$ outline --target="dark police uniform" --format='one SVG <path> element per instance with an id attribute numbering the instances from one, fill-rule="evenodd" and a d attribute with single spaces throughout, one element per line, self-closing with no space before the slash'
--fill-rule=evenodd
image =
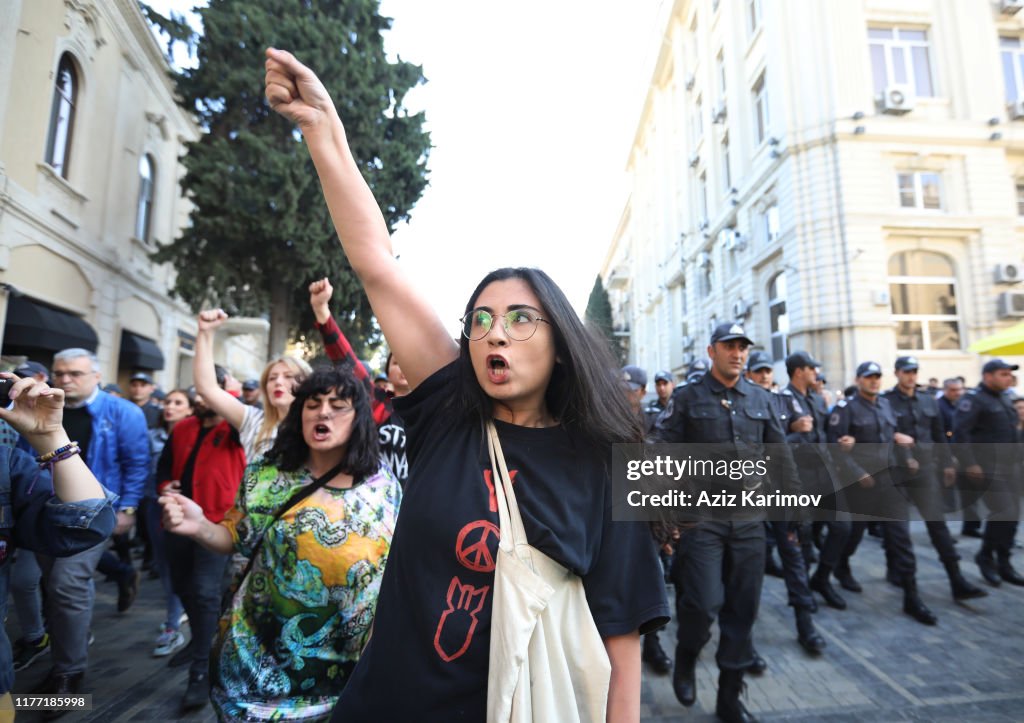
<path id="1" fill-rule="evenodd" d="M 836 464 L 826 444 L 828 440 L 826 429 L 828 411 L 822 398 L 808 389 L 806 396 L 790 384 L 780 393 L 780 397 L 790 406 L 793 420 L 808 415 L 812 420 L 812 429 L 807 432 L 787 432 L 787 441 L 791 444 L 804 491 L 813 494 L 823 494 L 819 508 L 819 523 L 827 527 L 828 531 L 821 548 L 819 566 L 815 576 L 820 575 L 824 583 L 828 583 L 830 574 L 838 565 L 851 531 L 841 484 L 837 476 Z"/>
<path id="2" fill-rule="evenodd" d="M 940 494 L 940 471 L 953 465 L 952 455 L 946 442 L 944 427 L 937 401 L 926 392 L 918 392 L 911 395 L 904 394 L 897 386 L 882 394 L 890 403 L 897 418 L 897 431 L 914 438 L 915 442 L 909 453 L 919 464 L 918 472 L 903 469 L 898 482 L 925 519 L 929 535 L 941 561 L 945 564 L 957 561 L 959 557 L 944 518 L 944 507 Z"/>
<path id="3" fill-rule="evenodd" d="M 658 418 L 662 413 L 667 405 L 662 405 L 659 399 L 654 399 L 643 407 L 642 411 L 644 419 L 644 428 L 645 434 L 649 434 L 653 429 Z"/>
<path id="4" fill-rule="evenodd" d="M 1008 395 L 991 390 L 982 383 L 977 388 L 968 391 L 960 401 L 954 416 L 954 453 L 964 469 L 979 464 L 984 474 L 984 500 L 991 514 L 985 526 L 983 546 L 976 559 L 986 579 L 993 584 L 998 584 L 1000 575 L 1004 580 L 1015 582 L 1010 578 L 1018 577 L 1009 562 L 1019 515 L 1019 502 L 1013 476 L 1020 461 L 1020 445 L 1016 444 L 1018 416 Z M 993 552 L 998 558 L 998 576 L 992 569 Z M 1007 365 L 1001 368 L 1017 368 Z"/>
<path id="5" fill-rule="evenodd" d="M 846 474 L 846 497 L 852 510 L 864 514 L 880 514 L 897 520 L 881 522 L 888 558 L 895 574 L 905 584 L 915 578 L 916 564 L 910 536 L 906 502 L 894 489 L 890 469 L 906 459 L 906 455 L 896 450 L 893 441 L 897 428 L 897 418 L 886 398 L 879 396 L 873 404 L 858 393 L 852 399 L 839 401 L 829 419 L 826 438 L 833 444 L 841 437 L 849 435 L 857 441 L 852 450 L 838 455 L 837 461 Z M 866 521 L 854 521 L 851 526 L 851 531 L 837 569 L 845 574 L 849 569 L 849 559 L 855 552 L 867 526 Z M 874 488 L 864 488 L 859 481 L 869 474 L 875 481 Z"/>
<path id="6" fill-rule="evenodd" d="M 754 657 L 751 632 L 758 611 L 764 567 L 765 533 L 761 515 L 754 514 L 750 519 L 740 521 L 708 520 L 682 530 L 671 574 L 677 593 L 676 601 L 678 630 L 677 667 L 681 658 L 695 659 L 710 636 L 710 626 L 718 616 L 721 635 L 716 660 L 720 669 L 741 672 L 751 665 Z M 742 378 L 730 389 L 711 374 L 707 374 L 675 390 L 666 411 L 658 421 L 653 434 L 654 441 L 678 443 L 739 443 L 756 448 L 765 443 L 783 443 L 785 439 L 772 397 L 768 392 Z"/>

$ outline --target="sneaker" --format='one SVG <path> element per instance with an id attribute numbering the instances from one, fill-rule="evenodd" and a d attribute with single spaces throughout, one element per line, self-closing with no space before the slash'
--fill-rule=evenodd
<path id="1" fill-rule="evenodd" d="M 50 649 L 50 637 L 46 632 L 42 637 L 34 641 L 27 641 L 20 639 L 14 644 L 13 659 L 13 669 L 15 672 L 23 670 L 27 668 Z"/>
<path id="2" fill-rule="evenodd" d="M 186 645 L 186 641 L 184 636 L 180 631 L 167 628 L 163 630 L 157 639 L 155 647 L 152 654 L 155 657 L 162 657 L 170 655 Z"/>

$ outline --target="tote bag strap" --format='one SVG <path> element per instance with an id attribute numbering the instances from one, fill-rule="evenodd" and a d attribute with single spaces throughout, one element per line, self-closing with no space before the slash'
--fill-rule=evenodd
<path id="1" fill-rule="evenodd" d="M 487 421 L 486 426 L 488 445 L 494 479 L 495 495 L 498 507 L 500 528 L 501 533 L 499 545 L 508 550 L 516 549 L 525 550 L 528 557 L 528 544 L 522 520 L 496 428 L 492 421 Z"/>

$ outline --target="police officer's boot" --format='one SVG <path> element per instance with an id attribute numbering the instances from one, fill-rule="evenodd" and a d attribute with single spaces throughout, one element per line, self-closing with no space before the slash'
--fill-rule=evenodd
<path id="1" fill-rule="evenodd" d="M 830 577 L 833 569 L 828 565 L 823 563 L 818 566 L 816 571 L 809 581 L 809 588 L 813 591 L 817 592 L 822 595 L 827 605 L 840 610 L 846 609 L 847 603 L 839 594 L 830 583 Z"/>
<path id="2" fill-rule="evenodd" d="M 987 596 L 987 592 L 969 583 L 963 576 L 961 572 L 957 560 L 944 563 L 950 582 L 953 599 L 959 601 L 983 597 Z"/>
<path id="3" fill-rule="evenodd" d="M 937 622 L 937 618 L 925 605 L 920 598 L 917 591 L 916 580 L 912 577 L 907 577 L 904 582 L 904 612 L 912 617 L 919 622 L 926 625 L 935 625 Z"/>
<path id="4" fill-rule="evenodd" d="M 803 608 L 796 608 L 795 611 L 798 640 L 801 646 L 810 653 L 816 655 L 820 654 L 826 648 L 826 641 L 816 631 L 810 611 Z"/>
<path id="5" fill-rule="evenodd" d="M 1024 586 L 1024 577 L 1017 572 L 1012 565 L 1008 553 L 999 554 L 998 573 L 1002 580 L 1010 584 L 1018 586 Z"/>
<path id="6" fill-rule="evenodd" d="M 658 634 L 655 632 L 644 635 L 642 653 L 642 660 L 650 665 L 653 670 L 660 675 L 664 675 L 671 671 L 672 662 L 663 649 L 658 638 Z"/>
<path id="7" fill-rule="evenodd" d="M 856 593 L 861 593 L 863 589 L 857 581 L 852 575 L 848 561 L 842 561 L 838 567 L 834 571 L 835 576 L 843 589 Z"/>
<path id="8" fill-rule="evenodd" d="M 983 549 L 976 554 L 975 560 L 984 579 L 992 586 L 997 587 L 1001 584 L 1002 579 L 990 552 Z"/>
<path id="9" fill-rule="evenodd" d="M 674 692 L 678 701 L 684 706 L 689 707 L 693 705 L 696 699 L 696 675 L 695 670 L 698 654 L 685 650 L 680 646 L 676 647 L 676 657 L 672 680 Z"/>
<path id="10" fill-rule="evenodd" d="M 757 718 L 747 711 L 740 699 L 744 687 L 743 680 L 743 672 L 735 670 L 720 670 L 716 710 L 716 716 L 726 723 L 757 723 Z"/>

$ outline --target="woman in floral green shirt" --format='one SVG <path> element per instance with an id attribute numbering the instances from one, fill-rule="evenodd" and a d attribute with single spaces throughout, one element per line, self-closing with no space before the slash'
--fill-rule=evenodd
<path id="1" fill-rule="evenodd" d="M 192 502 L 175 494 L 164 496 L 165 525 L 174 532 L 191 536 L 205 546 L 223 552 L 235 550 L 253 559 L 250 571 L 242 581 L 222 621 L 211 659 L 212 699 L 221 721 L 314 721 L 328 718 L 369 634 L 379 588 L 398 512 L 401 490 L 390 470 L 381 464 L 377 448 L 377 434 L 364 385 L 345 372 L 329 369 L 316 372 L 299 387 L 290 411 L 282 423 L 273 449 L 248 467 L 235 506 L 219 525 L 209 522 Z M 323 484 L 296 503 L 293 495 L 318 483 Z"/>

